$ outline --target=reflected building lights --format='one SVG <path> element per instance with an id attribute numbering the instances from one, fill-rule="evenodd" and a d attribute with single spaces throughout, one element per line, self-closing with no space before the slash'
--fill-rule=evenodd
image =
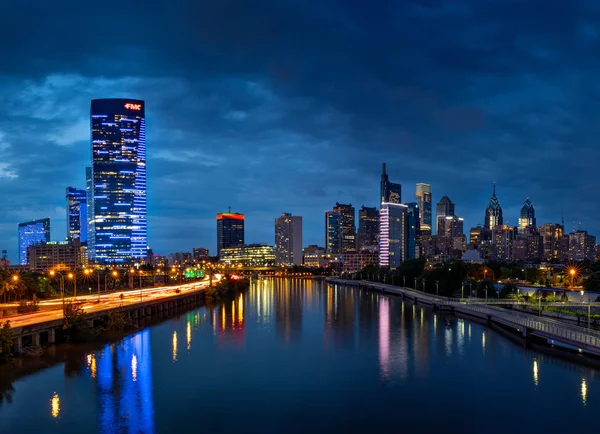
<path id="1" fill-rule="evenodd" d="M 483 331 L 482 334 L 482 344 L 483 354 L 485 355 L 486 338 L 485 331 Z"/>
<path id="2" fill-rule="evenodd" d="M 471 324 L 469 324 L 468 329 L 468 337 L 470 343 L 471 340 Z"/>
<path id="3" fill-rule="evenodd" d="M 132 381 L 137 381 L 137 358 L 135 354 L 132 354 L 131 366 L 132 372 Z"/>
<path id="4" fill-rule="evenodd" d="M 433 316 L 434 334 L 437 330 L 437 314 L 434 314 Z"/>
<path id="5" fill-rule="evenodd" d="M 587 396 L 588 392 L 587 383 L 585 378 L 582 378 L 581 387 L 581 396 L 583 404 L 585 407 L 587 404 Z"/>
<path id="6" fill-rule="evenodd" d="M 538 374 L 539 374 L 538 368 L 538 364 L 537 360 L 534 360 L 533 363 L 533 378 L 535 386 L 538 386 L 539 382 L 539 378 Z"/>
<path id="7" fill-rule="evenodd" d="M 390 337 L 389 328 L 390 324 L 389 319 L 389 300 L 383 297 L 379 299 L 379 352 L 380 372 L 382 377 L 387 378 L 389 375 L 389 365 L 390 343 Z"/>
<path id="8" fill-rule="evenodd" d="M 175 331 L 173 332 L 172 341 L 172 357 L 173 361 L 177 361 L 177 332 Z"/>
<path id="9" fill-rule="evenodd" d="M 189 351 L 191 347 L 192 334 L 191 331 L 191 322 L 188 321 L 187 323 L 186 332 L 187 350 Z"/>
<path id="10" fill-rule="evenodd" d="M 58 417 L 60 413 L 60 399 L 56 391 L 51 399 L 51 416 L 54 418 L 58 418 Z"/>
<path id="11" fill-rule="evenodd" d="M 90 371 L 91 378 L 95 378 L 96 376 L 97 371 L 96 358 L 94 354 L 88 354 L 86 358 L 87 358 L 87 366 Z"/>

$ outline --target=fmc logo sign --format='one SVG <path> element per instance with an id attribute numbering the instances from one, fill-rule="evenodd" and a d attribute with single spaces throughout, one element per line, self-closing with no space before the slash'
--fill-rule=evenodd
<path id="1" fill-rule="evenodd" d="M 129 110 L 133 110 L 140 111 L 141 109 L 141 104 L 126 103 L 124 106 L 125 108 Z"/>

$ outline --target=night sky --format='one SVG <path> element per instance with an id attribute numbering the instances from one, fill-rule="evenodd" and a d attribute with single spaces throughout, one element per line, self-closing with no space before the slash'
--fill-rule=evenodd
<path id="1" fill-rule="evenodd" d="M 428 0 L 328 1 L 267 0 L 75 1 L 1 1 L 0 15 L 0 249 L 9 249 L 9 259 L 16 261 L 18 222 L 50 216 L 53 240 L 65 238 L 65 186 L 85 187 L 85 168 L 90 159 L 89 105 L 92 98 L 127 97 L 145 99 L 147 120 L 149 245 L 161 255 L 207 245 L 215 253 L 216 233 L 215 213 L 231 209 L 246 214 L 246 241 L 273 244 L 273 219 L 285 211 L 304 216 L 304 244 L 324 244 L 324 211 L 339 202 L 376 207 L 382 161 L 387 163 L 391 181 L 403 184 L 403 201 L 413 201 L 416 182 L 431 183 L 434 205 L 446 193 L 456 204 L 456 213 L 465 217 L 465 231 L 482 221 L 494 180 L 507 223 L 516 225 L 521 204 L 527 196 L 534 202 L 538 223 L 559 222 L 563 211 L 568 231 L 575 224 L 600 236 L 598 185 L 600 73 L 600 1 L 531 0 Z"/>

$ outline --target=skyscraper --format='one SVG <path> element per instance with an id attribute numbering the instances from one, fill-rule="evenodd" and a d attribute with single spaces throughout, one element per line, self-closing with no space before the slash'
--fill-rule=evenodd
<path id="1" fill-rule="evenodd" d="M 19 260 L 21 265 L 28 265 L 28 247 L 32 245 L 44 242 L 46 243 L 50 241 L 50 219 L 48 218 L 40 219 L 18 224 L 19 255 Z"/>
<path id="2" fill-rule="evenodd" d="M 431 235 L 432 229 L 432 211 L 431 188 L 429 184 L 417 183 L 416 186 L 416 197 L 420 212 L 420 231 L 422 235 Z"/>
<path id="3" fill-rule="evenodd" d="M 535 212 L 534 207 L 528 197 L 523 204 L 521 209 L 519 221 L 519 230 L 523 231 L 527 229 L 536 229 L 536 223 Z"/>
<path id="4" fill-rule="evenodd" d="M 216 215 L 217 225 L 217 255 L 221 257 L 221 250 L 224 248 L 231 248 L 243 246 L 245 242 L 244 233 L 244 214 L 236 213 L 232 213 L 221 213 Z"/>
<path id="5" fill-rule="evenodd" d="M 302 243 L 302 216 L 293 216 L 289 213 L 283 213 L 280 217 L 275 219 L 275 261 L 276 265 L 282 265 L 289 266 L 296 265 L 300 266 L 303 262 Z"/>
<path id="6" fill-rule="evenodd" d="M 564 234 L 564 229 L 562 225 L 550 223 L 545 224 L 540 226 L 539 231 L 542 238 L 543 248 L 543 254 L 542 256 L 544 260 L 559 259 L 560 241 Z"/>
<path id="7" fill-rule="evenodd" d="M 402 204 L 388 203 L 381 203 L 380 216 L 379 249 L 379 262 L 380 266 L 392 269 L 397 268 L 403 260 L 407 259 L 408 248 L 407 241 L 408 207 Z"/>
<path id="8" fill-rule="evenodd" d="M 71 240 L 78 239 L 82 242 L 86 242 L 88 237 L 87 206 L 87 194 L 86 190 L 78 189 L 71 187 L 67 187 L 66 190 L 67 238 Z"/>
<path id="9" fill-rule="evenodd" d="M 342 214 L 337 211 L 325 211 L 325 244 L 327 253 L 332 254 L 338 254 L 342 253 L 343 230 L 342 227 Z"/>
<path id="10" fill-rule="evenodd" d="M 446 194 L 441 199 L 436 206 L 436 234 L 444 236 L 444 226 L 446 217 L 451 217 L 455 215 L 455 205 Z"/>
<path id="11" fill-rule="evenodd" d="M 486 210 L 484 222 L 484 227 L 492 231 L 496 226 L 502 226 L 503 224 L 502 208 L 496 195 L 496 185 L 494 182 L 493 190 L 493 194 L 490 199 L 488 206 Z"/>
<path id="12" fill-rule="evenodd" d="M 333 209 L 334 212 L 339 212 L 342 217 L 342 243 L 341 252 L 356 251 L 356 236 L 355 213 L 355 208 L 350 204 L 343 204 L 337 203 Z"/>
<path id="13" fill-rule="evenodd" d="M 380 187 L 381 194 L 380 195 L 380 203 L 390 203 L 401 204 L 401 184 L 391 183 L 386 172 L 386 163 L 383 163 L 382 168 L 382 173 Z"/>
<path id="14" fill-rule="evenodd" d="M 357 250 L 360 251 L 377 247 L 379 227 L 379 212 L 377 208 L 373 207 L 366 207 L 363 205 L 359 211 L 359 224 L 357 240 Z"/>
<path id="15" fill-rule="evenodd" d="M 93 218 L 94 214 L 93 207 L 93 198 L 94 194 L 93 183 L 93 174 L 92 167 L 86 167 L 85 171 L 86 175 L 86 220 L 87 235 L 86 239 L 88 242 L 88 248 L 87 252 L 88 254 L 88 258 L 93 258 L 93 253 L 91 248 L 89 248 L 93 243 L 94 239 L 95 228 Z"/>
<path id="16" fill-rule="evenodd" d="M 405 255 L 406 259 L 413 259 L 419 257 L 420 252 L 418 250 L 420 238 L 420 211 L 418 203 L 407 203 L 407 223 L 406 228 L 407 232 L 406 234 L 407 242 L 406 240 L 407 251 Z"/>
<path id="17" fill-rule="evenodd" d="M 91 101 L 91 116 L 92 162 L 91 179 L 92 197 L 91 216 L 93 236 L 89 240 L 90 259 L 101 264 L 122 264 L 145 259 L 147 251 L 146 177 L 145 102 L 140 100 L 120 99 L 97 99 Z"/>

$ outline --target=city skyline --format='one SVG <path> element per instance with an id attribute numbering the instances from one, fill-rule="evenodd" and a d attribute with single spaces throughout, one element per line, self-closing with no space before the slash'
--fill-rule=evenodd
<path id="1" fill-rule="evenodd" d="M 221 13 L 218 4 L 176 3 L 166 12 L 149 11 L 133 23 L 123 17 L 138 16 L 135 6 L 123 3 L 115 25 L 136 38 L 105 32 L 106 12 L 80 4 L 48 23 L 46 6 L 33 8 L 29 15 L 15 18 L 2 27 L 8 32 L 23 34 L 23 39 L 4 38 L 0 43 L 11 60 L 0 77 L 0 148 L 4 154 L 0 167 L 0 249 L 7 249 L 13 264 L 17 259 L 16 223 L 51 216 L 55 241 L 66 237 L 64 187 L 85 187 L 83 169 L 89 162 L 89 101 L 94 98 L 123 97 L 147 100 L 148 138 L 148 244 L 156 253 L 215 246 L 214 214 L 230 206 L 246 214 L 248 242 L 271 242 L 271 220 L 285 211 L 304 217 L 304 244 L 323 244 L 322 212 L 336 202 L 377 207 L 381 161 L 387 162 L 390 179 L 403 185 L 403 201 L 413 201 L 415 183 L 430 183 L 434 205 L 446 193 L 460 208 L 466 229 L 479 224 L 495 180 L 506 223 L 516 227 L 522 202 L 529 196 L 535 206 L 537 225 L 560 222 L 563 211 L 567 233 L 577 221 L 592 234 L 600 234 L 600 204 L 594 201 L 596 148 L 595 57 L 598 32 L 592 24 L 597 15 L 590 2 L 573 5 L 562 2 L 527 2 L 516 11 L 483 1 L 478 8 L 450 7 L 432 1 L 435 18 L 419 3 L 386 4 L 366 15 L 361 7 L 291 5 L 234 8 L 228 29 L 214 27 Z M 62 25 L 79 37 L 53 31 L 53 25 Z M 548 27 L 565 37 L 546 41 Z M 175 45 L 163 43 L 173 34 L 181 36 Z M 277 38 L 271 38 L 266 21 L 277 29 Z M 394 59 L 412 58 L 409 69 Z M 433 33 L 425 37 L 419 29 L 428 27 Z M 591 83 L 591 89 L 582 90 L 578 83 Z M 547 13 L 537 14 L 541 4 Z M 407 41 L 399 47 L 393 40 Z"/>

